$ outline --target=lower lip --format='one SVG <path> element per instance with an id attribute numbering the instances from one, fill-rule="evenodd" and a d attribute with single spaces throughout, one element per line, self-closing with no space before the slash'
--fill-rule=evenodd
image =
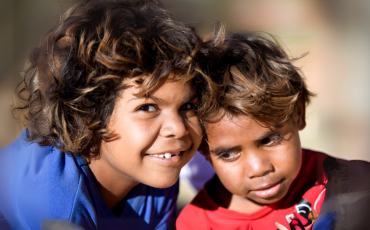
<path id="1" fill-rule="evenodd" d="M 252 191 L 255 195 L 263 199 L 265 199 L 274 196 L 278 194 L 282 187 L 282 180 L 277 183 L 273 185 L 272 186 L 265 189 L 255 190 Z"/>
<path id="2" fill-rule="evenodd" d="M 150 158 L 151 159 L 166 165 L 175 165 L 181 162 L 181 160 L 183 152 L 182 151 L 179 155 L 173 156 L 170 158 L 164 158 L 156 157 L 152 155 L 148 154 L 149 155 L 145 155 L 145 156 Z"/>

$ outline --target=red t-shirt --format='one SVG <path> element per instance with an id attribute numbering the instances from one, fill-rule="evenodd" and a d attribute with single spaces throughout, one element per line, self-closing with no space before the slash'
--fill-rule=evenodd
<path id="1" fill-rule="evenodd" d="M 323 162 L 327 156 L 325 154 L 308 150 L 302 150 L 302 165 L 299 174 L 292 183 L 286 196 L 278 202 L 265 206 L 259 210 L 251 214 L 240 213 L 236 211 L 226 209 L 217 205 L 211 198 L 206 190 L 207 184 L 198 194 L 192 202 L 183 209 L 176 222 L 176 226 L 177 230 L 202 229 L 210 229 L 214 230 L 223 229 L 231 230 L 276 229 L 275 222 L 279 223 L 290 229 L 311 229 L 312 225 L 309 215 L 312 215 L 314 210 L 316 215 L 319 214 L 325 195 L 325 187 L 327 180 L 323 168 Z M 213 178 L 208 184 L 213 180 L 218 178 Z"/>

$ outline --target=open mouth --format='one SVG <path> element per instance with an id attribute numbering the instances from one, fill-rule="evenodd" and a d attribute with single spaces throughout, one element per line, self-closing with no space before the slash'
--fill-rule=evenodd
<path id="1" fill-rule="evenodd" d="M 149 155 L 153 157 L 162 158 L 169 159 L 173 157 L 180 156 L 182 154 L 183 154 L 184 151 L 181 151 L 177 153 L 171 153 L 155 154 L 147 154 L 145 155 Z"/>

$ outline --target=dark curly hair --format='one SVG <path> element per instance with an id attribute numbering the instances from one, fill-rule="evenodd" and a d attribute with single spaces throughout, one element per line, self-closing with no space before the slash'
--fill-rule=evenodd
<path id="1" fill-rule="evenodd" d="M 17 88 L 19 97 L 24 104 L 15 108 L 14 112 L 20 111 L 20 116 L 28 132 L 29 141 L 35 141 L 41 145 L 52 145 L 64 152 L 81 155 L 87 160 L 99 156 L 101 141 L 113 141 L 118 136 L 106 129 L 114 108 L 115 102 L 120 92 L 125 88 L 127 81 L 134 82 L 142 86 L 139 95 L 143 95 L 155 86 L 159 79 L 173 73 L 179 81 L 200 81 L 194 77 L 198 75 L 196 61 L 201 41 L 193 29 L 185 25 L 170 15 L 156 0 L 82 0 L 73 6 L 62 15 L 60 23 L 42 38 L 40 44 L 30 52 L 29 59 L 30 66 L 26 72 L 24 79 Z M 200 87 L 207 84 L 199 82 Z"/>
<path id="2" fill-rule="evenodd" d="M 218 91 L 207 98 L 203 98 L 207 103 L 213 105 L 207 108 L 202 106 L 199 112 L 199 117 L 204 128 L 209 123 L 214 123 L 218 121 L 227 114 L 232 116 L 243 115 L 247 115 L 263 126 L 268 127 L 272 127 L 289 119 L 293 113 L 297 110 L 298 103 L 302 102 L 307 105 L 313 95 L 307 88 L 303 77 L 300 73 L 300 70 L 291 63 L 299 58 L 290 59 L 276 41 L 273 36 L 266 34 L 249 33 L 245 34 L 231 34 L 226 40 L 222 32 L 214 40 L 214 47 L 209 50 L 209 64 L 203 68 L 205 73 L 208 73 L 214 84 L 218 86 Z M 207 145 L 202 143 L 201 148 L 202 152 L 207 153 Z"/>

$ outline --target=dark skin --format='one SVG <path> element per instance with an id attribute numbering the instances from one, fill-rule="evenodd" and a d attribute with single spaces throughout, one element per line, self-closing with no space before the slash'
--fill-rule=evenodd
<path id="1" fill-rule="evenodd" d="M 211 189 L 208 189 L 212 198 L 219 206 L 242 213 L 252 214 L 267 205 L 272 204 L 282 199 L 287 193 L 291 183 L 298 174 L 301 164 L 301 146 L 298 131 L 305 127 L 304 102 L 300 102 L 297 110 L 289 120 L 274 127 L 268 128 L 262 126 L 254 120 L 245 115 L 234 116 L 226 115 L 218 123 L 210 123 L 206 128 L 207 137 L 210 153 L 209 158 L 218 176 L 219 180 L 215 181 Z"/>
<path id="2" fill-rule="evenodd" d="M 191 159 L 200 144 L 202 133 L 194 108 L 197 100 L 196 92 L 192 84 L 175 81 L 170 77 L 160 79 L 157 86 L 142 97 L 136 96 L 141 87 L 134 84 L 122 91 L 117 101 L 107 128 L 118 134 L 119 138 L 109 142 L 102 141 L 99 158 L 92 159 L 89 166 L 95 177 L 99 191 L 108 208 L 117 213 L 120 209 L 118 205 L 137 184 L 141 183 L 158 188 L 166 188 L 175 184 L 178 179 L 181 168 Z M 165 158 L 164 154 L 170 154 L 169 158 Z"/>
<path id="3" fill-rule="evenodd" d="M 214 202 L 215 201 L 218 206 L 228 209 L 230 209 L 232 203 L 237 203 L 239 204 L 241 202 L 236 201 L 235 198 L 232 193 L 229 192 L 223 185 L 220 181 L 218 177 L 217 176 L 213 182 L 214 183 L 208 184 L 211 185 L 207 188 L 207 192 Z M 264 206 L 264 205 L 256 203 L 252 206 L 254 206 L 257 208 L 254 210 L 251 209 L 252 213 L 259 210 L 260 208 L 258 207 Z M 249 201 L 253 202 L 252 200 Z M 242 205 L 243 204 L 239 205 L 242 206 Z M 234 199 L 233 201 L 231 200 Z"/>

